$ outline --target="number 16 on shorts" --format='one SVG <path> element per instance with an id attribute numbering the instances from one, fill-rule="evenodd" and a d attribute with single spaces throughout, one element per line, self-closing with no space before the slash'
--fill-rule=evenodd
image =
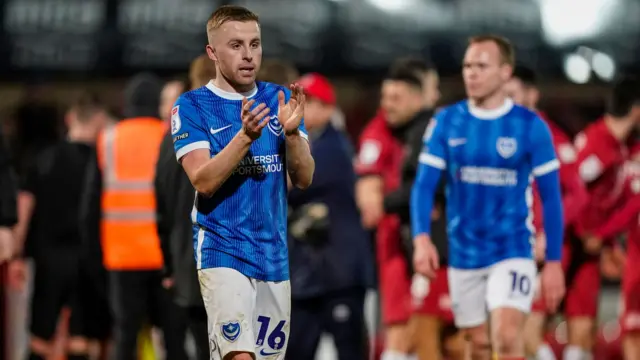
<path id="1" fill-rule="evenodd" d="M 288 324 L 287 324 L 286 320 L 274 321 L 268 316 L 258 316 L 256 326 L 256 349 L 259 349 L 259 355 L 263 357 L 272 356 L 283 352 L 287 341 Z"/>

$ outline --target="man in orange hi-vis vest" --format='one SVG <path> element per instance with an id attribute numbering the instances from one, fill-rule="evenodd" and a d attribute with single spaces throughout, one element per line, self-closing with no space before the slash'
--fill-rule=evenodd
<path id="1" fill-rule="evenodd" d="M 124 120 L 105 128 L 97 140 L 95 163 L 88 171 L 81 221 L 83 237 L 89 246 L 89 252 L 95 255 L 101 254 L 101 262 L 108 273 L 109 299 L 114 321 L 114 341 L 113 358 L 119 360 L 133 360 L 137 358 L 137 340 L 139 332 L 146 321 L 163 329 L 167 358 L 179 360 L 186 359 L 184 346 L 172 332 L 172 305 L 169 293 L 161 286 L 162 278 L 163 258 L 156 228 L 156 207 L 153 184 L 159 146 L 167 128 L 158 117 L 158 108 L 162 82 L 151 74 L 141 74 L 134 77 L 125 89 Z"/>

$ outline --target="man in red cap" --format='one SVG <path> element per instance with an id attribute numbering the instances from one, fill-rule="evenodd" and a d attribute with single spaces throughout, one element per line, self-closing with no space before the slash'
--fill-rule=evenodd
<path id="1" fill-rule="evenodd" d="M 355 176 L 352 164 L 353 152 L 346 135 L 332 126 L 331 119 L 335 112 L 336 96 L 333 87 L 325 77 L 316 73 L 310 73 L 296 81 L 306 92 L 305 122 L 316 167 L 313 182 L 304 192 L 293 188 L 289 194 L 289 205 L 292 210 L 289 217 L 289 242 L 292 306 L 290 337 L 286 359 L 314 359 L 321 333 L 326 332 L 333 336 L 339 360 L 366 359 L 366 331 L 364 317 L 364 300 L 366 290 L 373 285 L 374 277 L 373 255 L 367 232 L 362 227 L 354 196 Z"/>

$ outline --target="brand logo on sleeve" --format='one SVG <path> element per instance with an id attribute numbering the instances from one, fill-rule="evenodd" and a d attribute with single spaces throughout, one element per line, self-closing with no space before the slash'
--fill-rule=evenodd
<path id="1" fill-rule="evenodd" d="M 281 135 L 283 131 L 283 127 L 279 121 L 277 114 L 269 117 L 269 122 L 267 126 L 268 128 L 274 135 L 279 136 Z"/>
<path id="2" fill-rule="evenodd" d="M 233 322 L 229 322 L 222 325 L 221 326 L 221 332 L 223 337 L 230 342 L 233 342 L 237 340 L 241 332 L 241 327 L 239 322 L 235 321 Z"/>
<path id="3" fill-rule="evenodd" d="M 181 121 L 179 113 L 179 105 L 172 108 L 171 117 L 171 131 L 172 135 L 174 135 L 178 133 L 181 127 Z"/>

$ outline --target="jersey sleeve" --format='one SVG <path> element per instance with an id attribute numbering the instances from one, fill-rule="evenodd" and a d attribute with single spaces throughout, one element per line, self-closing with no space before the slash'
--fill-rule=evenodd
<path id="1" fill-rule="evenodd" d="M 385 166 L 385 157 L 387 145 L 386 140 L 382 134 L 369 127 L 361 134 L 359 142 L 359 150 L 355 162 L 355 169 L 358 176 L 375 175 L 380 175 L 384 172 Z"/>
<path id="2" fill-rule="evenodd" d="M 530 133 L 531 139 L 530 158 L 531 160 L 532 172 L 535 177 L 540 177 L 559 169 L 560 163 L 556 157 L 555 149 L 550 130 L 542 119 L 535 117 Z"/>
<path id="3" fill-rule="evenodd" d="M 419 156 L 419 163 L 433 167 L 442 170 L 446 168 L 447 160 L 447 152 L 446 135 L 444 129 L 445 125 L 443 121 L 446 115 L 447 111 L 446 109 L 439 113 L 431 120 L 424 133 L 423 138 L 423 142 L 424 146 L 422 151 Z"/>
<path id="4" fill-rule="evenodd" d="M 578 150 L 576 165 L 581 179 L 587 184 L 596 180 L 614 163 L 615 159 L 612 153 L 608 148 L 605 143 L 598 139 L 595 132 L 586 132 L 579 134 L 576 138 L 576 147 Z"/>
<path id="5" fill-rule="evenodd" d="M 192 99 L 184 95 L 181 95 L 172 109 L 171 118 L 171 134 L 173 138 L 174 148 L 178 161 L 187 154 L 192 151 L 199 149 L 210 149 L 210 145 L 207 130 L 202 119 L 195 106 Z"/>

